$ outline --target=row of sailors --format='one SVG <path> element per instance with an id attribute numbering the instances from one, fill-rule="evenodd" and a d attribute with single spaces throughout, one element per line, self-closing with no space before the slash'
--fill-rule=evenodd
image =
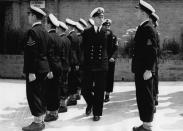
<path id="1" fill-rule="evenodd" d="M 87 29 L 80 35 L 75 32 L 74 29 L 78 30 L 80 34 L 83 30 L 79 24 L 69 19 L 66 19 L 66 26 L 63 22 L 59 22 L 53 14 L 48 14 L 47 25 L 48 33 L 41 25 L 41 20 L 46 14 L 40 9 L 32 6 L 29 13 L 29 22 L 34 25 L 28 32 L 27 42 L 25 46 L 24 63 L 24 72 L 26 75 L 26 88 L 28 101 L 31 112 L 34 117 L 34 122 L 29 126 L 22 128 L 25 131 L 32 131 L 41 130 L 45 128 L 44 122 L 52 121 L 58 119 L 58 109 L 60 109 L 60 100 L 63 100 L 61 106 L 66 106 L 65 100 L 69 96 L 74 99 L 76 93 L 82 81 L 84 83 L 82 86 L 82 94 L 87 104 L 86 115 L 90 115 L 92 110 L 94 116 L 92 120 L 98 121 L 102 115 L 103 105 L 103 93 L 106 82 L 106 72 L 108 68 L 108 61 L 114 61 L 114 57 L 117 44 L 112 40 L 116 41 L 116 37 L 112 35 L 111 31 L 107 30 L 100 26 L 92 26 L 92 28 Z M 153 119 L 154 111 L 154 97 L 152 92 L 154 88 L 151 70 L 147 70 L 144 74 L 145 61 L 141 61 L 138 56 L 142 57 L 147 49 L 154 51 L 157 47 L 156 35 L 157 33 L 155 28 L 158 24 L 151 18 L 153 22 L 148 18 L 153 17 L 157 20 L 155 13 L 155 11 L 152 6 L 142 0 L 140 0 L 138 6 L 139 12 L 146 20 L 138 27 L 135 38 L 135 45 L 132 63 L 132 70 L 135 74 L 135 83 L 138 83 L 138 87 L 136 84 L 136 90 L 139 94 L 136 94 L 137 99 L 141 98 L 142 102 L 137 100 L 137 104 L 139 109 L 140 117 L 143 123 L 143 125 L 139 127 L 134 127 L 132 131 L 151 131 L 151 123 Z M 90 17 L 94 17 L 95 21 L 102 21 L 104 17 L 104 8 L 96 8 L 91 13 Z M 157 53 L 149 54 L 147 52 L 146 60 L 154 59 L 152 65 L 156 64 Z M 144 93 L 146 84 L 148 84 L 147 87 L 152 88 L 150 93 Z M 67 30 L 67 26 L 70 31 L 68 36 L 62 34 Z M 60 26 L 59 30 L 60 38 L 56 31 L 56 29 Z M 80 78 L 81 73 L 84 69 L 84 75 Z M 151 36 L 147 34 L 146 31 L 150 31 Z M 112 41 L 108 43 L 109 37 Z M 140 46 L 143 41 L 144 46 Z M 80 40 L 77 36 L 81 36 Z M 46 117 L 44 117 L 45 111 L 46 113 Z M 108 60 L 105 58 L 111 58 Z M 81 41 L 82 47 L 80 44 Z M 144 30 L 148 28 L 148 30 Z M 148 37 L 144 36 L 148 35 Z M 94 86 L 94 88 L 90 87 Z"/>
<path id="2" fill-rule="evenodd" d="M 87 23 L 83 18 L 76 22 L 68 18 L 66 19 L 65 23 L 60 21 L 51 13 L 47 15 L 44 11 L 36 7 L 31 6 L 28 13 L 29 23 L 32 24 L 32 28 L 28 31 L 27 36 L 27 43 L 25 44 L 24 55 L 24 72 L 26 75 L 26 88 L 27 98 L 31 113 L 34 117 L 34 122 L 27 127 L 22 128 L 24 131 L 40 129 L 43 129 L 45 125 L 41 122 L 46 122 L 53 121 L 58 119 L 58 113 L 65 112 L 67 111 L 67 106 L 72 105 L 76 105 L 78 100 L 80 99 L 83 70 L 82 68 L 83 58 L 82 50 L 80 46 L 82 42 L 82 37 L 81 33 L 87 28 L 89 28 L 88 24 L 90 24 L 90 26 L 94 26 L 94 21 L 90 18 Z M 102 57 L 103 53 L 102 51 L 103 45 L 96 46 L 91 44 L 88 48 L 89 52 L 89 57 L 90 61 L 89 66 L 96 65 L 95 61 L 102 61 Z M 103 27 L 110 28 L 111 22 L 113 22 L 109 19 L 106 19 L 103 23 Z M 46 28 L 45 29 L 41 22 L 44 16 L 47 16 Z M 108 94 L 106 95 L 105 102 L 109 101 L 109 93 L 113 89 L 109 89 Z M 113 77 L 114 75 L 114 65 L 112 65 L 113 69 Z M 117 42 L 115 36 L 113 36 L 115 42 Z M 69 31 L 68 36 L 65 32 Z M 113 86 L 113 79 L 112 81 L 112 88 Z M 44 117 L 45 112 L 46 112 L 46 116 Z"/>

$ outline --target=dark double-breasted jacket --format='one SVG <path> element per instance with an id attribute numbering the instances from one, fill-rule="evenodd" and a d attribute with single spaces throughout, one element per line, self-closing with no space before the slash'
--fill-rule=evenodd
<path id="1" fill-rule="evenodd" d="M 82 35 L 83 40 L 81 46 L 81 50 L 83 53 L 83 59 L 82 63 L 83 67 L 84 70 L 97 71 L 107 71 L 108 69 L 108 63 L 109 57 L 113 55 L 114 54 L 110 52 L 113 50 L 112 47 L 115 46 L 114 43 L 113 43 L 109 41 L 113 39 L 113 36 L 110 30 L 106 29 L 102 27 L 99 33 L 96 33 L 94 27 L 94 26 L 91 27 L 83 31 Z"/>

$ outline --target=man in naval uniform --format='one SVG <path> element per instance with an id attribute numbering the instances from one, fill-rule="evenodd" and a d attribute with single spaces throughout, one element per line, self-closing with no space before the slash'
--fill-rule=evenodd
<path id="1" fill-rule="evenodd" d="M 46 111 L 45 102 L 45 98 L 44 96 L 46 79 L 50 77 L 49 73 L 50 69 L 48 61 L 47 52 L 48 41 L 49 35 L 48 33 L 43 26 L 41 22 L 46 15 L 44 11 L 39 8 L 32 6 L 31 6 L 28 12 L 28 21 L 31 25 L 32 23 L 32 28 L 28 30 L 27 37 L 27 41 L 24 47 L 24 72 L 26 75 L 26 92 L 28 103 L 31 113 L 34 117 L 34 121 L 28 126 L 22 128 L 23 131 L 33 131 L 42 130 L 45 128 L 44 119 L 44 115 Z"/>
<path id="2" fill-rule="evenodd" d="M 80 50 L 79 47 L 79 41 L 77 33 L 76 34 L 75 28 L 76 22 L 68 18 L 67 17 L 66 22 L 67 27 L 68 25 L 69 31 L 68 37 L 71 43 L 71 55 L 72 55 L 70 60 L 70 64 L 71 70 L 69 72 L 68 78 L 69 94 L 68 102 L 68 106 L 72 105 L 76 105 L 77 103 L 76 95 L 75 95 L 77 92 L 78 86 L 80 86 L 80 80 L 78 74 L 79 68 L 79 64 L 80 66 L 78 55 Z"/>
<path id="3" fill-rule="evenodd" d="M 109 43 L 113 43 L 109 45 L 112 45 L 109 55 L 109 61 L 108 70 L 106 82 L 105 95 L 104 102 L 106 102 L 110 101 L 110 97 L 109 97 L 111 92 L 113 92 L 114 78 L 115 67 L 115 63 L 117 56 L 118 43 L 117 38 L 113 33 L 110 28 L 110 27 L 112 23 L 113 22 L 109 19 L 105 19 L 104 23 L 102 24 L 104 28 L 109 29 L 107 30 L 111 31 L 112 35 L 113 35 L 112 39 L 109 39 Z"/>
<path id="4" fill-rule="evenodd" d="M 108 69 L 108 56 L 110 51 L 110 47 L 109 49 L 111 43 L 108 43 L 108 39 L 112 38 L 112 34 L 110 34 L 111 32 L 106 29 L 102 27 L 102 25 L 104 18 L 104 10 L 102 7 L 98 7 L 93 10 L 90 15 L 94 20 L 95 21 L 95 25 L 87 29 L 82 33 L 83 41 L 81 46 L 81 50 L 84 54 L 84 59 L 82 64 L 84 73 L 83 79 L 82 90 L 82 94 L 87 104 L 86 112 L 86 115 L 90 115 L 93 110 L 93 119 L 94 121 L 98 121 L 100 120 L 100 116 L 102 116 L 103 108 L 104 93 L 106 81 L 106 76 Z M 93 84 L 94 82 L 95 86 L 93 88 Z"/>
<path id="5" fill-rule="evenodd" d="M 48 53 L 48 59 L 50 67 L 51 73 L 52 71 L 53 78 L 48 80 L 47 85 L 46 92 L 45 97 L 46 95 L 46 100 L 47 112 L 44 121 L 47 122 L 54 121 L 58 119 L 59 98 L 59 91 L 61 87 L 62 83 L 62 74 L 63 72 L 62 63 L 64 55 L 64 50 L 63 45 L 61 41 L 59 36 L 56 31 L 56 27 L 57 29 L 59 25 L 57 18 L 52 14 L 49 14 L 47 20 L 47 28 L 50 38 L 49 36 Z"/>
<path id="6" fill-rule="evenodd" d="M 152 131 L 152 123 L 154 115 L 154 108 L 153 87 L 153 80 L 152 75 L 154 71 L 154 67 L 157 55 L 156 52 L 157 45 L 156 40 L 155 30 L 154 26 L 149 18 L 150 15 L 154 12 L 155 12 L 154 8 L 149 4 L 146 2 L 142 0 L 140 0 L 139 4 L 135 7 L 138 9 L 137 13 L 137 17 L 138 17 L 141 23 L 138 27 L 134 40 L 135 42 L 133 53 L 132 62 L 132 71 L 135 75 L 136 96 L 138 109 L 139 111 L 140 119 L 143 123 L 141 126 L 133 128 L 133 131 Z"/>
<path id="7" fill-rule="evenodd" d="M 82 67 L 81 62 L 82 64 L 83 56 L 81 50 L 82 36 L 83 35 L 81 35 L 84 30 L 84 26 L 86 29 L 87 25 L 86 27 L 86 22 L 82 19 L 79 20 L 83 22 L 77 22 L 76 21 L 75 30 L 78 36 L 79 42 L 79 51 L 77 52 L 78 60 L 80 64 L 79 69 L 76 73 L 77 73 L 77 75 L 79 82 L 78 80 L 79 84 L 78 82 L 78 87 L 77 91 L 75 95 L 76 95 L 76 99 L 79 100 L 81 99 L 81 84 L 83 76 L 81 75 L 83 74 Z M 84 24 L 79 24 L 82 23 Z"/>
<path id="8" fill-rule="evenodd" d="M 63 73 L 62 77 L 63 83 L 63 84 L 60 90 L 60 106 L 58 112 L 60 113 L 67 112 L 67 106 L 68 90 L 68 75 L 70 67 L 70 60 L 69 62 L 71 55 L 71 43 L 66 34 L 66 32 L 68 29 L 67 25 L 64 22 L 60 21 L 59 20 L 59 24 L 58 33 L 61 39 L 61 43 L 63 44 L 64 48 L 64 60 L 62 61 Z"/>

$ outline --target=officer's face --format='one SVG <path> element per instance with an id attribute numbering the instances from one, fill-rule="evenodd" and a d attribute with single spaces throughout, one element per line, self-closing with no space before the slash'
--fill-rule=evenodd
<path id="1" fill-rule="evenodd" d="M 60 34 L 62 33 L 62 29 L 60 28 L 61 27 L 57 28 L 57 33 Z"/>
<path id="2" fill-rule="evenodd" d="M 59 34 L 59 27 L 56 27 L 56 33 Z"/>
<path id="3" fill-rule="evenodd" d="M 144 10 L 138 9 L 137 14 L 138 21 L 139 19 L 140 21 L 146 19 L 150 17 L 143 11 Z"/>
<path id="4" fill-rule="evenodd" d="M 141 19 L 142 15 L 142 11 L 139 9 L 137 9 L 136 15 L 139 21 Z"/>
<path id="5" fill-rule="evenodd" d="M 98 16 L 100 17 L 95 17 L 94 19 L 96 27 L 97 26 L 101 26 L 104 20 L 104 16 Z"/>
<path id="6" fill-rule="evenodd" d="M 47 22 L 46 26 L 46 30 L 49 31 L 51 28 L 51 24 Z"/>
<path id="7" fill-rule="evenodd" d="M 110 26 L 106 25 L 103 25 L 104 28 L 109 29 L 110 29 Z"/>
<path id="8" fill-rule="evenodd" d="M 107 27 L 105 28 L 110 29 L 110 26 L 108 25 L 105 26 Z"/>
<path id="9" fill-rule="evenodd" d="M 33 24 L 34 22 L 34 15 L 33 14 L 29 12 L 28 15 L 28 22 L 29 24 Z"/>

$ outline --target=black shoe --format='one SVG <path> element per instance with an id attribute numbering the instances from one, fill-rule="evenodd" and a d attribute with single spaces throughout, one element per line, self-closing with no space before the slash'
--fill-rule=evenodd
<path id="1" fill-rule="evenodd" d="M 22 128 L 23 131 L 42 131 L 45 127 L 45 126 L 44 122 L 40 123 L 38 123 L 32 122 L 30 125 Z"/>
<path id="2" fill-rule="evenodd" d="M 92 110 L 92 106 L 90 105 L 88 105 L 86 109 L 85 115 L 86 114 L 88 116 L 91 114 Z"/>
<path id="3" fill-rule="evenodd" d="M 93 121 L 99 121 L 100 120 L 100 116 L 94 116 L 93 119 Z"/>
<path id="4" fill-rule="evenodd" d="M 76 95 L 76 100 L 80 100 L 81 99 L 81 95 L 77 94 Z"/>
<path id="5" fill-rule="evenodd" d="M 110 100 L 109 95 L 105 95 L 104 103 L 105 102 L 109 102 Z"/>
<path id="6" fill-rule="evenodd" d="M 133 127 L 133 131 L 153 131 L 149 129 L 149 130 L 144 128 L 142 124 L 141 126 L 137 127 Z"/>
<path id="7" fill-rule="evenodd" d="M 44 119 L 45 122 L 56 121 L 58 118 L 58 113 L 57 115 L 47 114 L 46 115 Z"/>
<path id="8" fill-rule="evenodd" d="M 62 113 L 67 112 L 67 107 L 65 106 L 60 106 L 58 110 L 58 113 Z"/>
<path id="9" fill-rule="evenodd" d="M 155 102 L 155 106 L 158 106 L 159 102 L 158 104 L 158 96 L 156 96 L 154 102 Z"/>
<path id="10" fill-rule="evenodd" d="M 156 113 L 156 107 L 154 107 L 153 112 L 154 113 Z"/>
<path id="11" fill-rule="evenodd" d="M 67 106 L 77 105 L 77 100 L 75 99 L 69 99 L 67 103 Z"/>

